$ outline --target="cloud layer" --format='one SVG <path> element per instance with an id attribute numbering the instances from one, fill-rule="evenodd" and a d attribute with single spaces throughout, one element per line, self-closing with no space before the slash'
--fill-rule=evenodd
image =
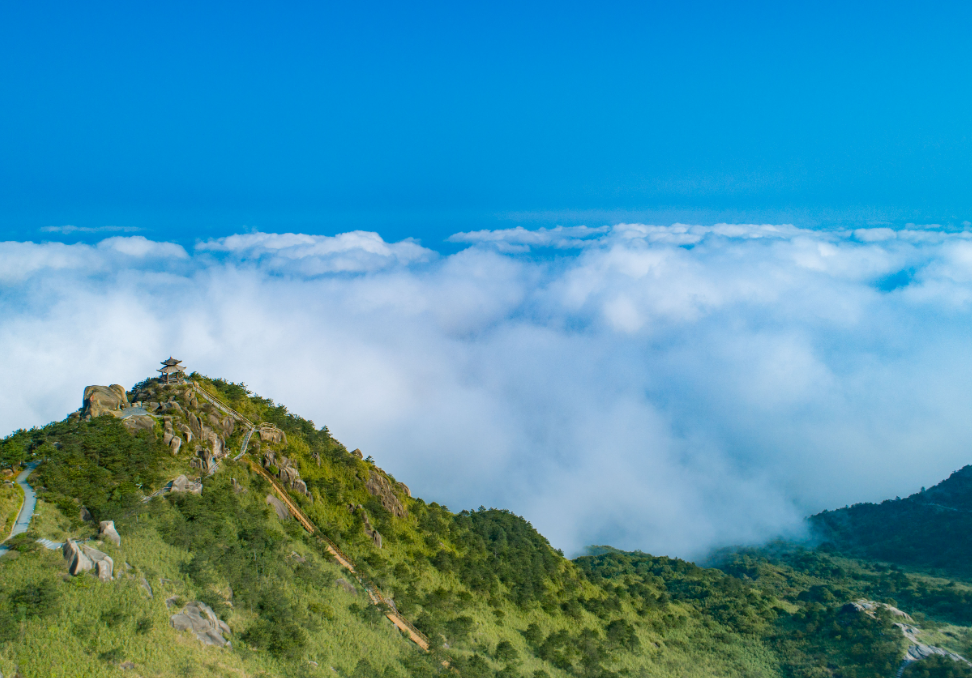
<path id="1" fill-rule="evenodd" d="M 694 558 L 721 544 L 747 542 L 799 530 L 802 515 L 825 508 L 910 493 L 972 460 L 970 309 L 972 302 L 972 233 L 926 228 L 815 232 L 782 225 L 655 226 L 623 223 L 610 228 L 516 229 L 457 234 L 450 240 L 470 247 L 445 257 L 412 242 L 387 243 L 377 234 L 358 231 L 334 236 L 249 233 L 198 244 L 194 251 L 137 236 L 108 238 L 96 246 L 0 242 L 0 432 L 47 422 L 77 408 L 85 384 L 135 382 L 151 374 L 159 360 L 173 353 L 194 370 L 242 382 L 329 429 L 349 447 L 359 447 L 421 495 L 456 509 L 501 505 L 524 515 L 557 545 L 572 553 L 594 542 Z"/>

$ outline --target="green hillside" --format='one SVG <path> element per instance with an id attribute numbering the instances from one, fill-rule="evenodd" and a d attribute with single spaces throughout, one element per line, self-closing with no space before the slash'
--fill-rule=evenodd
<path id="1" fill-rule="evenodd" d="M 811 522 L 820 539 L 830 548 L 847 554 L 890 562 L 905 566 L 936 570 L 943 574 L 966 578 L 972 577 L 972 541 L 966 536 L 972 534 L 972 466 L 965 466 L 939 484 L 903 499 L 886 500 L 878 504 L 864 503 L 812 516 Z"/>
<path id="2" fill-rule="evenodd" d="M 5 676 L 228 676 L 493 676 L 537 678 L 648 676 L 894 676 L 910 643 L 893 623 L 901 619 L 883 605 L 864 613 L 846 604 L 864 598 L 901 607 L 931 645 L 972 655 L 972 615 L 965 601 L 972 588 L 961 582 L 784 544 L 718 554 L 710 569 L 680 560 L 600 547 L 569 561 L 525 520 L 499 508 L 457 512 L 412 496 L 398 480 L 335 440 L 328 431 L 237 384 L 191 375 L 201 388 L 252 422 L 268 424 L 250 439 L 246 457 L 234 462 L 247 431 L 185 386 L 164 386 L 152 380 L 137 385 L 126 397 L 159 408 L 142 430 L 109 413 L 87 419 L 77 414 L 39 429 L 18 431 L 3 440 L 0 459 L 4 465 L 43 460 L 30 479 L 40 498 L 31 529 L 7 543 L 14 549 L 0 559 L 0 672 Z M 115 581 L 102 581 L 91 574 L 70 575 L 60 550 L 46 549 L 37 539 L 59 542 L 71 537 L 113 558 Z M 205 645 L 189 631 L 173 629 L 171 617 L 198 600 L 229 626 L 229 647 Z M 314 535 L 267 504 L 275 489 L 253 463 L 287 484 L 287 497 L 312 524 Z M 379 592 L 429 640 L 429 651 L 423 650 L 385 616 L 394 609 L 374 604 L 364 588 Z M 962 661 L 930 659 L 911 664 L 904 674 L 925 675 L 972 675 Z M 189 436 L 190 428 L 229 453 L 210 477 Z M 202 493 L 170 492 L 142 501 L 180 474 L 202 481 Z M 100 520 L 114 520 L 121 546 L 97 536 Z M 355 574 L 343 568 L 328 549 L 328 539 L 355 564 Z M 173 454 L 172 431 L 187 442 Z"/>

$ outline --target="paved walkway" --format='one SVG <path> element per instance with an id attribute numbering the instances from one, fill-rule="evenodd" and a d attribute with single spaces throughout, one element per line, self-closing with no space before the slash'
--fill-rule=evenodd
<path id="1" fill-rule="evenodd" d="M 24 532 L 28 529 L 31 520 L 36 507 L 36 494 L 32 487 L 26 482 L 29 475 L 41 464 L 38 460 L 27 464 L 25 468 L 18 476 L 16 482 L 20 485 L 24 492 L 24 500 L 17 518 L 10 534 L 4 541 Z M 10 549 L 8 547 L 0 545 L 0 556 Z"/>

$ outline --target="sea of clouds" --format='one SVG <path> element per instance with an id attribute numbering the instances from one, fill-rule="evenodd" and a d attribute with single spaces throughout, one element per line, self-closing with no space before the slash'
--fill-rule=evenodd
<path id="1" fill-rule="evenodd" d="M 818 510 L 912 493 L 972 461 L 972 232 L 934 227 L 820 232 L 779 225 L 656 226 L 623 224 L 600 228 L 509 229 L 456 234 L 449 240 L 465 249 L 445 256 L 409 240 L 390 244 L 375 233 L 357 231 L 332 237 L 296 234 L 247 233 L 198 243 L 193 249 L 136 236 L 112 236 L 96 244 L 0 242 L 0 434 L 62 418 L 79 407 L 84 385 L 138 382 L 171 353 L 193 370 L 239 382 L 329 429 L 350 448 L 360 448 L 420 496 L 453 508 L 506 507 L 524 516 L 568 555 L 598 543 L 692 558 L 715 546 L 800 534 L 802 517 Z"/>

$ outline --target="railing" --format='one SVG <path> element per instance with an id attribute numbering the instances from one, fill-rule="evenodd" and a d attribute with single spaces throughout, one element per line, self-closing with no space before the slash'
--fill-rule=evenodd
<path id="1" fill-rule="evenodd" d="M 245 423 L 252 428 L 256 427 L 251 421 L 241 414 L 223 403 L 217 398 L 206 391 L 196 382 L 191 382 L 193 387 L 198 394 L 202 395 L 205 399 L 218 408 L 230 415 Z"/>
<path id="2" fill-rule="evenodd" d="M 254 459 L 247 458 L 251 468 L 268 481 L 275 492 L 284 502 L 292 514 L 310 534 L 314 534 L 325 546 L 328 551 L 333 555 L 340 565 L 350 572 L 365 590 L 373 604 L 386 607 L 385 615 L 395 626 L 408 635 L 411 640 L 424 650 L 428 651 L 430 646 L 429 639 L 398 612 L 392 600 L 383 594 L 377 586 L 364 580 L 356 570 L 353 561 L 329 538 L 318 530 L 306 515 L 292 500 L 284 487 Z M 205 391 L 195 382 L 191 382 L 194 389 L 208 401 L 221 410 L 247 424 L 249 428 L 241 444 L 241 451 L 233 460 L 239 460 L 246 452 L 249 440 L 257 427 L 248 419 L 223 403 L 219 399 Z M 210 472 L 210 475 L 218 469 L 218 462 Z M 162 493 L 164 488 L 151 496 Z"/>

